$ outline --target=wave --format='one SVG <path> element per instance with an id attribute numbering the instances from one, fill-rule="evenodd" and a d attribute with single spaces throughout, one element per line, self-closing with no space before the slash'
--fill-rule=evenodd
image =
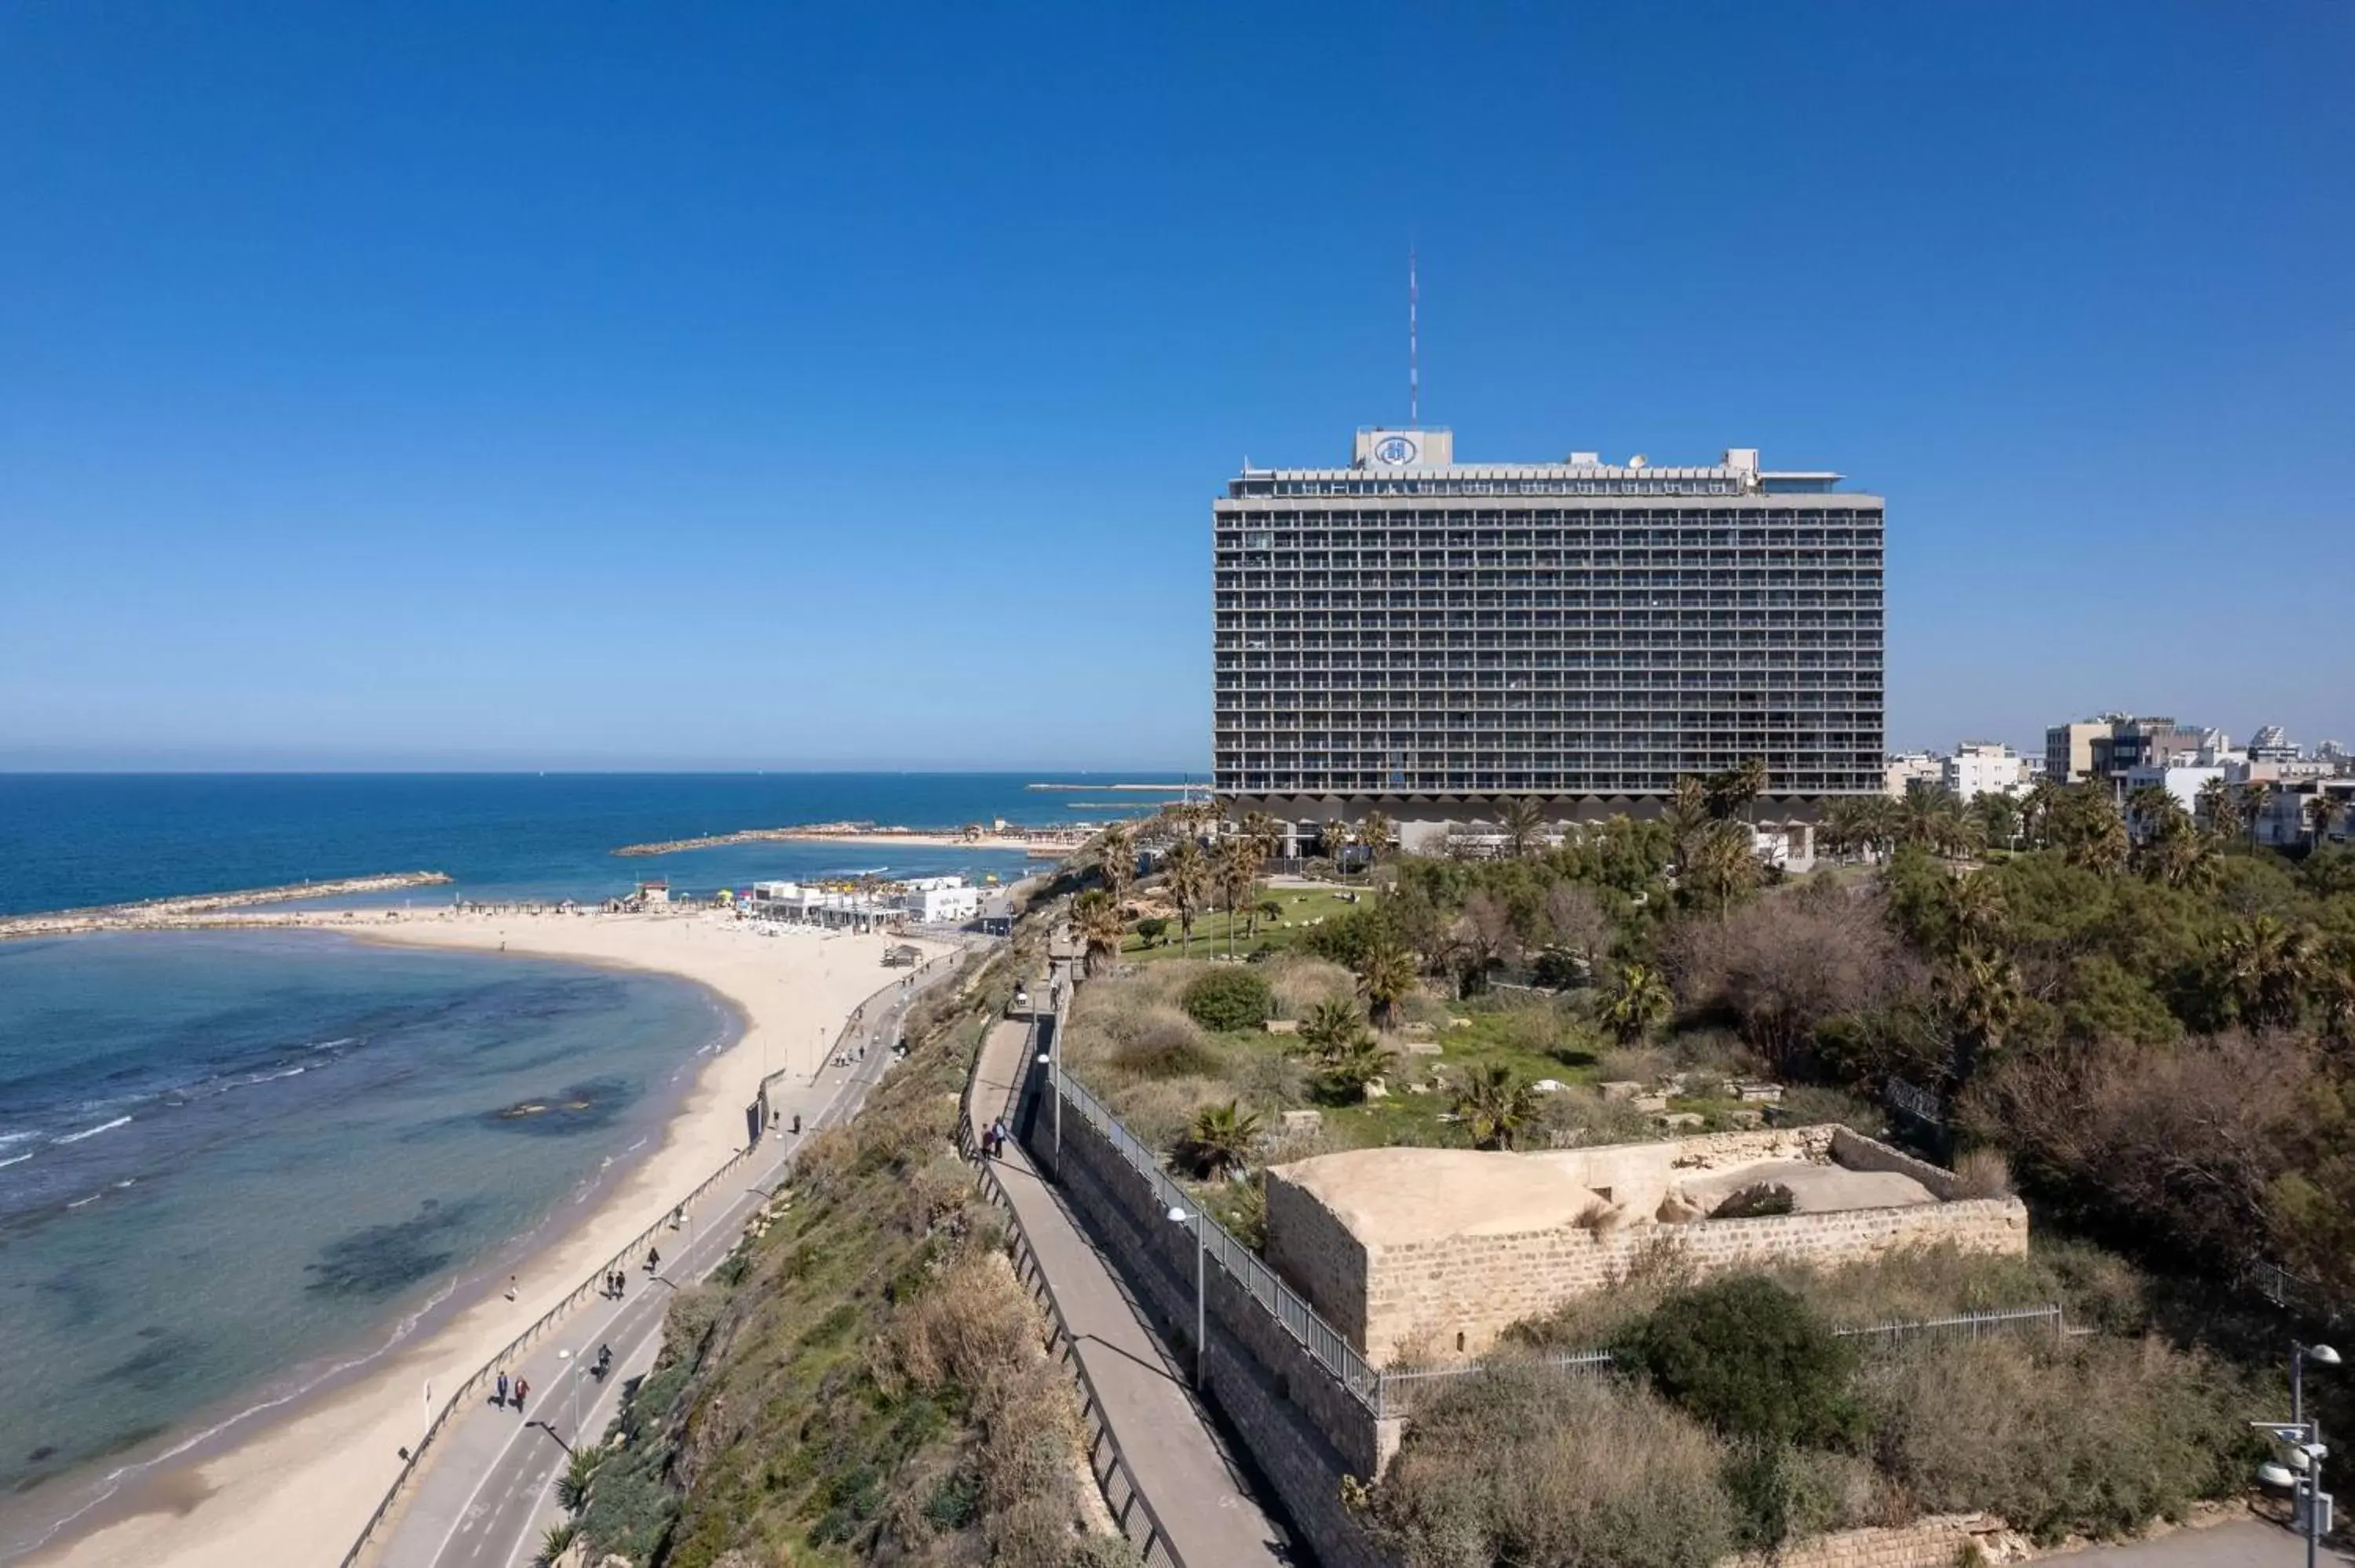
<path id="1" fill-rule="evenodd" d="M 28 1130 L 25 1131 L 0 1133 L 0 1147 L 41 1136 L 39 1130 Z"/>
<path id="2" fill-rule="evenodd" d="M 4 1168 L 30 1160 L 34 1157 L 31 1151 L 27 1153 L 12 1157 L 7 1159 L 0 1159 L 0 1168 Z"/>
<path id="3" fill-rule="evenodd" d="M 100 1201 L 104 1193 L 94 1193 L 84 1198 L 68 1202 L 64 1207 L 69 1211 L 76 1210 Z"/>
<path id="4" fill-rule="evenodd" d="M 58 1138 L 53 1141 L 58 1145 L 67 1145 L 78 1142 L 130 1123 L 133 1118 L 129 1115 L 124 1115 L 95 1127 L 75 1133 Z"/>

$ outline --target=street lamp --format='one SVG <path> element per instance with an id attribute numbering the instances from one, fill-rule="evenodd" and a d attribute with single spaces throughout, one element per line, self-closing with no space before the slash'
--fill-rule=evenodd
<path id="1" fill-rule="evenodd" d="M 2321 1490 L 2320 1461 L 2327 1456 L 2327 1446 L 2310 1436 L 2311 1428 L 2304 1424 L 2253 1423 L 2259 1429 L 2284 1446 L 2280 1458 L 2260 1464 L 2255 1477 L 2262 1485 L 2290 1490 L 2295 1520 L 2306 1541 L 2307 1568 L 2318 1568 L 2319 1542 L 2329 1529 L 2330 1496 Z"/>
<path id="2" fill-rule="evenodd" d="M 2302 1392 L 2302 1377 L 2304 1367 L 2309 1361 L 2318 1366 L 2336 1367 L 2341 1364 L 2341 1355 L 2328 1344 L 2304 1345 L 2294 1341 L 2292 1366 L 2293 1424 L 2304 1425 Z M 2319 1434 L 2316 1431 L 2312 1436 L 2318 1441 Z"/>
<path id="3" fill-rule="evenodd" d="M 1206 1328 L 1206 1240 L 1199 1222 L 1199 1210 L 1190 1212 L 1181 1205 L 1172 1205 L 1167 1212 L 1167 1219 L 1173 1224 L 1188 1224 L 1191 1220 L 1196 1254 L 1197 1315 L 1194 1363 L 1194 1384 L 1198 1390 L 1203 1386 L 1207 1347 Z"/>

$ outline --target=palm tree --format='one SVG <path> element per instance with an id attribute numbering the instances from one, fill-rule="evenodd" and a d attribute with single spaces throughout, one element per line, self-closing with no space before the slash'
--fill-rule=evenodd
<path id="1" fill-rule="evenodd" d="M 2050 842 L 2050 829 L 2054 810 L 2064 792 L 2064 786 L 2049 775 L 2041 775 L 2033 781 L 2022 804 L 2021 825 L 2024 841 L 2030 849 L 2046 847 Z"/>
<path id="2" fill-rule="evenodd" d="M 1499 1064 L 1475 1069 L 1455 1101 L 1455 1111 L 1465 1122 L 1477 1148 L 1510 1150 L 1518 1134 L 1535 1114 L 1535 1095 L 1529 1086 L 1518 1081 L 1509 1068 Z"/>
<path id="3" fill-rule="evenodd" d="M 1982 843 L 2010 848 L 2018 836 L 2019 808 L 2012 797 L 1998 789 L 1985 789 L 1977 794 L 1966 809 L 1966 815 L 1977 831 Z"/>
<path id="4" fill-rule="evenodd" d="M 1643 963 L 1632 963 L 1621 969 L 1612 995 L 1604 1010 L 1604 1022 L 1623 1045 L 1634 1045 L 1674 1013 L 1674 1000 L 1665 980 L 1656 969 Z"/>
<path id="5" fill-rule="evenodd" d="M 1753 829 L 1738 821 L 1713 823 L 1697 843 L 1690 863 L 1685 868 L 1684 883 L 1712 901 L 1720 919 L 1723 919 L 1733 897 L 1757 885 L 1763 868 L 1753 847 Z"/>
<path id="6" fill-rule="evenodd" d="M 2247 828 L 2249 845 L 2253 853 L 2256 846 L 2259 827 L 2268 810 L 2271 800 L 2276 791 L 2275 786 L 2265 780 L 2251 780 L 2241 787 L 2241 813 Z"/>
<path id="7" fill-rule="evenodd" d="M 1091 979 L 1096 974 L 1098 955 L 1108 955 L 1117 959 L 1126 928 L 1118 902 L 1104 889 L 1087 889 L 1073 899 L 1071 909 L 1073 927 L 1084 944 L 1086 972 Z"/>
<path id="8" fill-rule="evenodd" d="M 1199 1175 L 1211 1180 L 1243 1165 L 1261 1128 L 1258 1115 L 1241 1111 L 1238 1101 L 1231 1100 L 1222 1106 L 1208 1106 L 1198 1111 L 1189 1124 L 1182 1154 Z"/>
<path id="9" fill-rule="evenodd" d="M 1417 972 L 1412 956 L 1401 947 L 1387 944 L 1372 948 L 1362 957 L 1356 969 L 1359 992 L 1366 1000 L 1370 1020 L 1376 1027 L 1387 1030 L 1395 1025 L 1400 1007 L 1417 986 Z"/>
<path id="10" fill-rule="evenodd" d="M 1748 811 L 1766 790 L 1769 781 L 1768 768 L 1763 758 L 1753 756 L 1743 760 L 1731 771 L 1731 796 L 1735 811 Z"/>
<path id="11" fill-rule="evenodd" d="M 559 1504 L 567 1512 L 578 1513 L 584 1506 L 596 1471 L 604 1456 L 602 1448 L 585 1446 L 574 1452 L 558 1482 L 557 1494 Z"/>
<path id="12" fill-rule="evenodd" d="M 1349 832 L 1347 824 L 1337 819 L 1329 819 L 1319 824 L 1316 836 L 1318 851 L 1326 858 L 1338 863 L 1343 851 L 1348 845 Z"/>
<path id="13" fill-rule="evenodd" d="M 1951 874 L 1945 890 L 1945 910 L 1957 949 L 1993 949 L 1999 945 L 2006 911 L 2000 885 L 1987 871 Z"/>
<path id="14" fill-rule="evenodd" d="M 2301 990 L 2314 963 L 2315 944 L 2310 932 L 2288 926 L 2274 916 L 2261 915 L 2233 922 L 2220 937 L 2217 958 L 2221 986 L 2243 1020 L 2255 1028 L 2287 1028 L 2297 1021 Z"/>
<path id="15" fill-rule="evenodd" d="M 1228 957 L 1234 956 L 1235 930 L 1241 908 L 1252 889 L 1263 858 L 1255 843 L 1246 836 L 1237 835 L 1225 840 L 1218 852 L 1215 866 L 1216 881 L 1226 900 L 1229 917 L 1227 929 Z"/>
<path id="16" fill-rule="evenodd" d="M 1319 1057 L 1328 1056 L 1350 1042 L 1365 1034 L 1365 1018 L 1354 1005 L 1346 1000 L 1336 999 L 1317 1003 L 1299 1025 L 1298 1035 L 1304 1045 Z"/>
<path id="17" fill-rule="evenodd" d="M 1264 811 L 1252 811 L 1245 815 L 1240 826 L 1240 832 L 1253 844 L 1263 861 L 1274 856 L 1284 845 L 1285 835 L 1284 824 L 1271 814 Z"/>
<path id="18" fill-rule="evenodd" d="M 1543 827 L 1546 813 L 1543 803 L 1533 797 L 1517 796 L 1508 800 L 1501 810 L 1500 818 L 1508 838 L 1510 859 L 1521 859 L 1527 855 L 1530 845 Z"/>
<path id="19" fill-rule="evenodd" d="M 1369 810 L 1358 825 L 1357 835 L 1359 842 L 1369 851 L 1369 865 L 1379 863 L 1390 848 L 1394 830 L 1390 819 L 1380 810 Z"/>
<path id="20" fill-rule="evenodd" d="M 2069 786 L 2055 804 L 2048 830 L 2050 840 L 2059 847 L 2069 863 L 2107 875 L 2117 872 L 2128 859 L 2129 846 L 2125 824 L 2107 790 L 2094 784 Z"/>
<path id="21" fill-rule="evenodd" d="M 1934 991 L 1958 1037 L 1954 1073 L 1958 1083 L 1968 1083 L 1980 1061 L 1998 1049 L 2017 1021 L 2025 999 L 2018 969 L 2006 959 L 1966 949 L 1937 973 Z"/>
<path id="22" fill-rule="evenodd" d="M 1711 818 L 1707 788 L 1702 779 L 1690 775 L 1677 776 L 1661 816 L 1668 830 L 1677 864 L 1680 873 L 1689 865 L 1695 842 Z"/>
<path id="23" fill-rule="evenodd" d="M 2309 844 L 2312 851 L 2318 852 L 2327 847 L 2330 825 L 2340 810 L 2340 803 L 2318 781 L 2316 792 L 2307 804 L 2307 813 L 2309 825 Z"/>
<path id="24" fill-rule="evenodd" d="M 1340 1103 L 1357 1103 L 1364 1100 L 1369 1086 L 1393 1069 L 1394 1054 L 1361 1029 L 1352 1037 L 1324 1055 L 1317 1077 L 1320 1091 Z"/>
<path id="25" fill-rule="evenodd" d="M 1197 911 L 1205 905 L 1211 894 L 1214 881 L 1213 868 L 1197 842 L 1191 836 L 1181 839 L 1169 852 L 1163 863 L 1167 887 L 1178 906 L 1181 931 L 1181 951 L 1190 958 L 1190 936 Z"/>
<path id="26" fill-rule="evenodd" d="M 1100 842 L 1100 874 L 1105 889 L 1116 905 L 1124 898 L 1135 877 L 1136 850 L 1133 827 L 1126 821 L 1115 821 L 1103 831 Z"/>
<path id="27" fill-rule="evenodd" d="M 2239 802 L 2232 788 L 2219 777 L 2209 779 L 2199 790 L 2196 801 L 2196 812 L 2201 824 L 2213 837 L 2223 838 L 2236 837 L 2240 828 Z"/>

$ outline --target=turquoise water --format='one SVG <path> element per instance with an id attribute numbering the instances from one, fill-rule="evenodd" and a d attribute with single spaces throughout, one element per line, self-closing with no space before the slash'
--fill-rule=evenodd
<path id="1" fill-rule="evenodd" d="M 597 1195 L 609 1173 L 653 1139 L 700 1054 L 733 1042 L 735 1016 L 702 988 L 660 977 L 506 957 L 372 948 L 325 933 L 113 934 L 0 949 L 0 1495 L 23 1494 L 0 1538 L 0 1557 L 89 1492 L 109 1465 L 284 1395 L 383 1344 L 417 1313 Z"/>
<path id="2" fill-rule="evenodd" d="M 439 1299 L 471 1291 L 607 1182 L 657 1131 L 698 1055 L 734 1038 L 735 1020 L 701 989 L 663 978 L 512 957 L 369 947 L 325 933 L 186 931 L 0 943 L 0 1562 L 102 1493 L 110 1478 L 377 1351 Z M 688 891 L 839 872 L 1021 874 L 1020 854 L 765 842 L 645 860 L 613 857 L 618 845 L 822 820 L 946 826 L 995 818 L 1045 823 L 1111 814 L 1065 807 L 1108 792 L 1040 793 L 1008 775 L 465 776 L 0 776 L 0 914 L 403 870 L 442 869 L 458 883 L 392 898 L 607 896 L 655 874 Z"/>

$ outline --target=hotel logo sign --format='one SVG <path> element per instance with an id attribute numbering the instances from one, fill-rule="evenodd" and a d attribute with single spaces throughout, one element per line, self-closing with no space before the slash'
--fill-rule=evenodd
<path id="1" fill-rule="evenodd" d="M 1371 455 L 1375 462 L 1386 466 L 1407 466 L 1415 462 L 1419 455 L 1417 442 L 1404 435 L 1391 434 L 1373 445 Z"/>

